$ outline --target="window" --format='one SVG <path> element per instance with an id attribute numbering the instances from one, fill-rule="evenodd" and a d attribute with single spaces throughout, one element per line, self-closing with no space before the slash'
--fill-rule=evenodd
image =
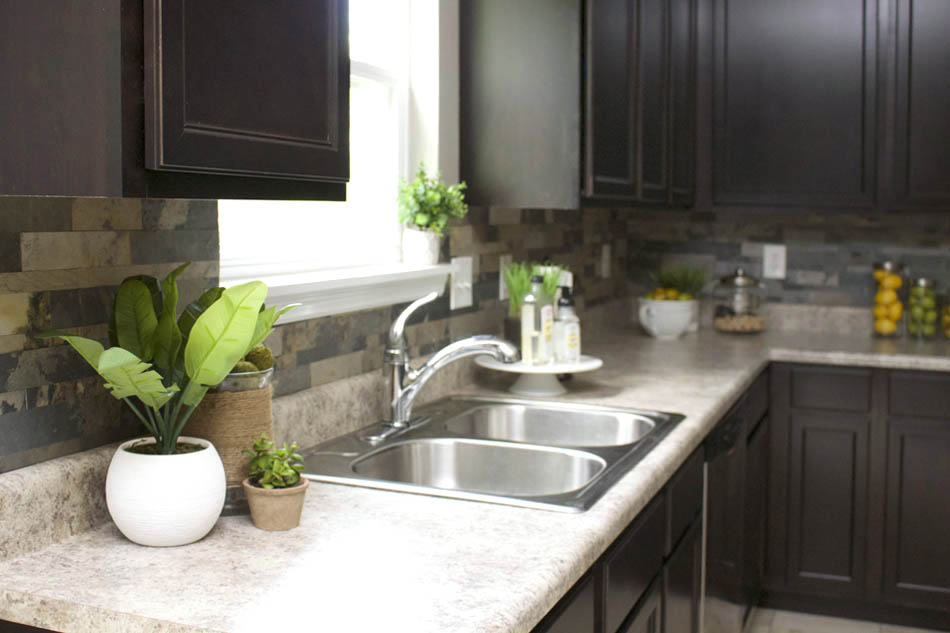
<path id="1" fill-rule="evenodd" d="M 399 179 L 408 177 L 410 29 L 410 0 L 350 0 L 350 145 L 351 177 L 345 202 L 316 202 L 219 200 L 219 223 L 222 285 L 230 285 L 251 279 L 264 279 L 271 288 L 269 301 L 304 301 L 305 307 L 287 314 L 294 320 L 410 299 L 372 292 L 370 279 L 382 280 L 384 286 L 393 289 L 393 277 L 401 275 L 399 245 L 402 228 L 398 225 L 396 197 Z M 412 288 L 402 292 L 422 293 L 419 270 L 412 273 Z M 355 302 L 344 299 L 347 288 L 358 288 Z"/>

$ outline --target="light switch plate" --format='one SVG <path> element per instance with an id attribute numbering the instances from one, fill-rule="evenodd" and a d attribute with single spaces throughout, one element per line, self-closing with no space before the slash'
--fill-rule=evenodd
<path id="1" fill-rule="evenodd" d="M 601 251 L 600 274 L 600 278 L 609 278 L 611 275 L 611 244 L 604 244 Z"/>
<path id="2" fill-rule="evenodd" d="M 764 244 L 762 252 L 763 262 L 763 277 L 767 279 L 785 279 L 786 275 L 786 246 L 783 244 Z"/>
<path id="3" fill-rule="evenodd" d="M 510 254 L 499 255 L 499 300 L 505 300 L 509 297 L 508 293 L 507 286 L 504 280 L 504 270 L 512 264 L 513 256 Z"/>
<path id="4" fill-rule="evenodd" d="M 473 306 L 473 259 L 470 255 L 465 257 L 457 257 L 451 259 L 452 270 L 450 276 L 450 309 L 455 309 Z"/>

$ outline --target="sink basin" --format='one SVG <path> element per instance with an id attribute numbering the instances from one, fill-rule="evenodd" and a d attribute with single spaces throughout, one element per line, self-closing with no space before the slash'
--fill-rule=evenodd
<path id="1" fill-rule="evenodd" d="M 419 408 L 409 428 L 379 441 L 368 439 L 379 435 L 379 423 L 340 437 L 304 452 L 304 476 L 312 480 L 558 511 L 577 512 L 588 509 L 660 442 L 684 416 L 663 412 L 508 398 L 453 397 Z"/>
<path id="2" fill-rule="evenodd" d="M 655 428 L 657 420 L 642 414 L 621 410 L 557 404 L 548 405 L 495 403 L 473 407 L 447 421 L 444 425 L 451 433 L 486 439 L 541 444 L 549 446 L 590 447 L 630 445 L 640 440 Z"/>
<path id="3" fill-rule="evenodd" d="M 511 444 L 473 439 L 446 438 L 401 441 L 361 457 L 353 462 L 352 469 L 356 474 L 371 478 L 438 488 L 499 495 L 540 496 L 566 493 L 584 487 L 606 467 L 606 460 L 590 453 L 575 450 Z"/>

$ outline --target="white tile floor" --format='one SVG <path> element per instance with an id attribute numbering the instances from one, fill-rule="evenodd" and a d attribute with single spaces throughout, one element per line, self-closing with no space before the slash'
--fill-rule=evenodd
<path id="1" fill-rule="evenodd" d="M 757 609 L 755 618 L 748 629 L 748 633 L 938 633 L 929 630 L 870 622 L 793 612 L 764 609 Z"/>

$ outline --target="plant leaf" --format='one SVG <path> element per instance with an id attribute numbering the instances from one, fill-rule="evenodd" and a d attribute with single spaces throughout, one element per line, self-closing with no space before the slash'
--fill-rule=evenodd
<path id="1" fill-rule="evenodd" d="M 151 360 L 153 355 L 153 339 L 157 321 L 151 292 L 146 284 L 138 279 L 126 279 L 121 284 L 116 295 L 114 307 L 116 337 L 119 346 L 145 361 Z"/>
<path id="2" fill-rule="evenodd" d="M 93 368 L 98 370 L 99 359 L 104 350 L 103 346 L 97 341 L 79 336 L 70 335 L 60 330 L 51 330 L 36 335 L 37 338 L 51 338 L 56 337 L 61 338 L 73 347 Z"/>
<path id="3" fill-rule="evenodd" d="M 197 300 L 187 305 L 178 320 L 179 329 L 183 336 L 187 339 L 195 322 L 207 308 L 220 298 L 225 289 L 221 287 L 216 287 L 205 291 Z"/>
<path id="4" fill-rule="evenodd" d="M 186 263 L 169 273 L 162 282 L 162 289 L 164 296 L 164 301 L 161 313 L 158 320 L 154 336 L 154 363 L 168 377 L 173 369 L 182 340 L 182 336 L 176 320 L 178 297 L 177 277 L 187 268 L 190 263 Z"/>
<path id="5" fill-rule="evenodd" d="M 190 381 L 181 398 L 185 405 L 196 405 L 200 400 L 199 391 L 219 384 L 246 352 L 250 340 L 255 331 L 259 313 L 267 292 L 267 286 L 258 280 L 226 289 L 221 297 L 202 313 L 195 322 L 189 335 L 184 354 L 185 369 Z"/>
<path id="6" fill-rule="evenodd" d="M 162 377 L 158 372 L 149 369 L 150 365 L 123 348 L 115 347 L 101 353 L 97 370 L 106 381 L 105 385 L 118 400 L 136 395 L 144 404 L 157 410 L 167 402 L 178 389 L 176 384 L 167 389 L 162 382 Z"/>
<path id="7" fill-rule="evenodd" d="M 292 309 L 301 305 L 299 302 L 285 306 L 275 313 L 276 308 L 273 306 L 264 310 L 259 313 L 254 333 L 247 349 L 244 355 L 246 356 L 251 349 L 265 340 L 272 330 L 274 323 L 285 313 Z"/>

